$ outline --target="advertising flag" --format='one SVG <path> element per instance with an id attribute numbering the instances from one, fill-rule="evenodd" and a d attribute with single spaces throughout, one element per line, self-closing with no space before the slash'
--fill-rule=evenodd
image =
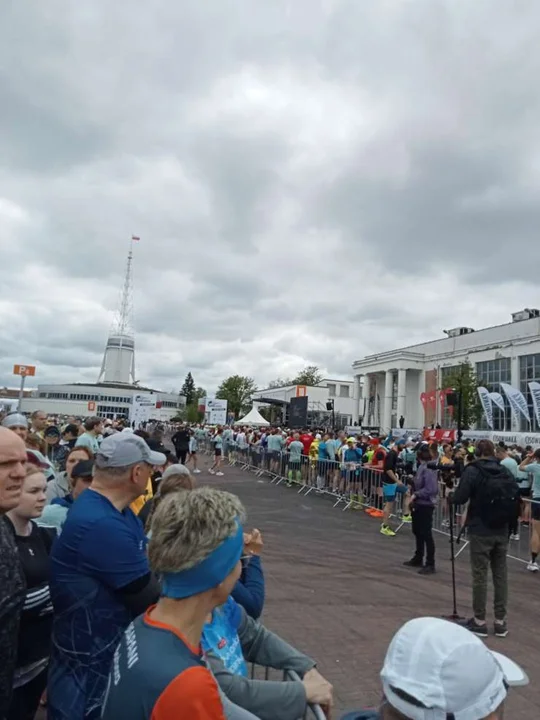
<path id="1" fill-rule="evenodd" d="M 493 409 L 490 397 L 489 396 L 489 391 L 484 387 L 478 387 L 477 389 L 487 423 L 490 429 L 493 429 Z"/>

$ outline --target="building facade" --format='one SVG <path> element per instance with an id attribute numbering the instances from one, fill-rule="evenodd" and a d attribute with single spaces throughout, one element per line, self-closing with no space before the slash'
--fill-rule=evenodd
<path id="1" fill-rule="evenodd" d="M 39 385 L 32 395 L 23 399 L 21 408 L 23 412 L 30 413 L 36 410 L 42 410 L 51 415 L 72 415 L 80 417 L 97 416 L 110 419 L 124 417 L 129 418 L 134 396 L 143 393 L 155 394 L 156 406 L 150 415 L 152 419 L 166 422 L 177 414 L 185 405 L 185 398 L 177 394 L 166 393 L 148 388 L 109 383 L 87 384 L 74 383 L 65 385 Z"/>
<path id="2" fill-rule="evenodd" d="M 287 405 L 293 397 L 308 397 L 308 414 L 315 424 L 327 424 L 332 411 L 328 409 L 327 404 L 333 405 L 335 418 L 336 426 L 352 425 L 353 417 L 357 403 L 355 396 L 355 387 L 353 382 L 349 380 L 324 379 L 316 386 L 290 385 L 274 388 L 268 388 L 257 391 L 252 397 L 254 402 L 260 405 L 264 405 L 264 399 L 272 400 Z"/>
<path id="3" fill-rule="evenodd" d="M 404 416 L 406 428 L 421 428 L 437 422 L 444 427 L 451 427 L 453 420 L 452 410 L 448 408 L 444 391 L 448 386 L 447 379 L 466 361 L 473 366 L 480 384 L 486 386 L 490 392 L 501 392 L 500 383 L 506 383 L 522 391 L 527 401 L 531 418 L 531 426 L 523 419 L 517 427 L 503 392 L 506 407 L 505 411 L 494 409 L 494 429 L 539 432 L 540 428 L 534 415 L 532 399 L 528 386 L 531 381 L 540 381 L 540 312 L 527 309 L 512 315 L 512 322 L 479 330 L 464 327 L 446 331 L 447 337 L 429 342 L 368 356 L 353 363 L 354 384 L 363 387 L 363 397 L 359 400 L 357 410 L 365 425 L 376 425 L 385 430 L 397 427 L 400 417 Z"/>

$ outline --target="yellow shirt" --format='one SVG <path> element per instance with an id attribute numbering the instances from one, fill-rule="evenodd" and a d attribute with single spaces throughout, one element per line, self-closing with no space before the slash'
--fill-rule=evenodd
<path id="1" fill-rule="evenodd" d="M 151 479 L 149 479 L 145 493 L 137 498 L 136 500 L 131 503 L 130 507 L 137 516 L 147 501 L 153 497 L 153 492 L 152 483 Z"/>

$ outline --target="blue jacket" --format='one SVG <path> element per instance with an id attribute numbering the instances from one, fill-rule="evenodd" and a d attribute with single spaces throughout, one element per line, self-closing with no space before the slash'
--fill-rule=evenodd
<path id="1" fill-rule="evenodd" d="M 261 616 L 264 607 L 265 597 L 265 582 L 260 557 L 256 556 L 252 556 L 248 563 L 244 564 L 241 577 L 233 589 L 232 596 L 235 601 L 244 608 L 247 614 L 251 617 L 256 620 Z"/>

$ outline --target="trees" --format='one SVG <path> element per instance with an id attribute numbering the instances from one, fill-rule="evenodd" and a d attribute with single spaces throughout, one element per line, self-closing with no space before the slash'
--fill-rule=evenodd
<path id="1" fill-rule="evenodd" d="M 268 387 L 269 389 L 281 387 L 294 384 L 292 380 L 289 378 L 280 378 L 278 377 L 268 383 Z"/>
<path id="2" fill-rule="evenodd" d="M 317 366 L 311 365 L 306 367 L 292 380 L 291 384 L 300 385 L 315 386 L 319 384 L 323 378 L 322 374 Z"/>
<path id="3" fill-rule="evenodd" d="M 482 414 L 482 407 L 477 390 L 479 385 L 474 368 L 469 362 L 463 362 L 445 377 L 445 386 L 454 390 L 461 398 L 461 429 L 470 429 L 470 427 L 480 421 Z M 454 411 L 455 420 L 459 423 L 458 414 L 458 406 Z"/>
<path id="4" fill-rule="evenodd" d="M 220 385 L 216 394 L 216 398 L 226 399 L 228 402 L 228 413 L 234 413 L 236 419 L 242 413 L 248 410 L 251 404 L 251 396 L 257 389 L 255 382 L 252 378 L 238 375 L 234 375 L 225 379 Z"/>
<path id="5" fill-rule="evenodd" d="M 196 391 L 195 383 L 191 372 L 188 372 L 180 392 L 186 399 L 186 406 L 191 406 L 196 399 L 195 395 Z"/>

